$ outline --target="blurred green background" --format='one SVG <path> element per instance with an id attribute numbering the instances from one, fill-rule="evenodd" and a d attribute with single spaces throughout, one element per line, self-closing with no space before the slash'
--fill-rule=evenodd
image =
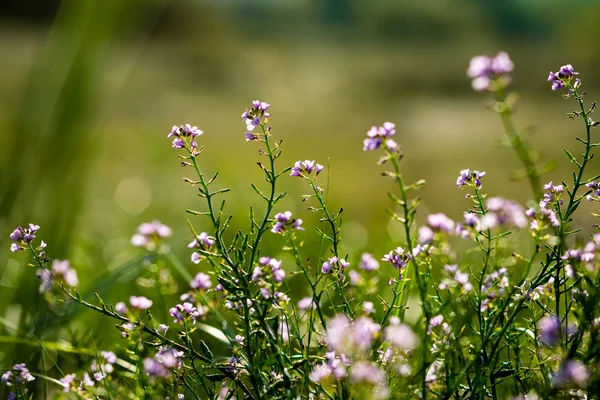
<path id="1" fill-rule="evenodd" d="M 299 159 L 315 159 L 326 166 L 331 209 L 344 208 L 343 249 L 354 257 L 367 250 L 379 256 L 398 244 L 400 228 L 388 218 L 390 180 L 381 176 L 376 154 L 362 152 L 362 140 L 371 125 L 393 120 L 406 156 L 402 162 L 407 182 L 425 178 L 419 219 L 431 212 L 444 212 L 457 219 L 470 204 L 454 184 L 460 168 L 487 170 L 484 187 L 491 196 L 500 195 L 524 203 L 532 197 L 527 182 L 516 182 L 509 177 L 520 165 L 510 149 L 498 145 L 503 132 L 499 117 L 489 109 L 486 95 L 474 93 L 464 72 L 474 54 L 506 50 L 515 62 L 513 89 L 522 95 L 516 116 L 517 126 L 527 132 L 544 161 L 556 160 L 559 168 L 543 180 L 570 179 L 570 168 L 560 149 L 566 146 L 579 153 L 575 137 L 583 127 L 563 115 L 575 107 L 550 91 L 546 76 L 565 63 L 574 64 L 593 100 L 599 88 L 600 2 L 594 0 L 569 2 L 445 0 L 409 1 L 307 0 L 220 1 L 96 0 L 10 0 L 0 4 L 0 189 L 0 370 L 19 361 L 38 360 L 35 346 L 14 346 L 15 336 L 34 338 L 80 337 L 111 327 L 103 320 L 69 312 L 60 317 L 47 312 L 32 269 L 25 267 L 26 254 L 10 254 L 8 236 L 15 226 L 33 222 L 43 226 L 37 237 L 45 240 L 52 258 L 69 258 L 78 271 L 85 296 L 97 291 L 113 303 L 133 293 L 152 294 L 134 281 L 143 253 L 128 243 L 138 224 L 157 218 L 175 230 L 169 242 L 188 270 L 197 272 L 184 245 L 190 239 L 185 208 L 203 209 L 202 201 L 181 178 L 193 172 L 181 168 L 166 136 L 173 124 L 193 123 L 206 133 L 200 138 L 206 149 L 199 161 L 208 175 L 220 170 L 218 186 L 231 188 L 226 209 L 234 215 L 234 228 L 247 228 L 247 205 L 262 207 L 249 182 L 264 184 L 257 165 L 259 145 L 244 142 L 244 126 L 238 117 L 254 98 L 269 102 L 274 136 L 284 140 L 281 169 Z M 299 199 L 309 188 L 297 179 L 284 178 L 287 197 L 278 208 L 289 209 L 306 221 L 309 233 L 318 222 Z M 70 319 L 86 329 L 60 333 Z M 275 239 L 266 249 L 279 256 L 282 243 Z M 205 220 L 194 220 L 197 230 L 209 229 Z M 583 217 L 584 228 L 590 229 L 594 222 Z M 173 271 L 173 277 L 185 287 L 180 275 Z M 309 250 L 315 239 L 306 240 Z"/>

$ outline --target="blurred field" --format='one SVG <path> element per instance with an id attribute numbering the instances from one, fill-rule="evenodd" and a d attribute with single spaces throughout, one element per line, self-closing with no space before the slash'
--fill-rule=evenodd
<path id="1" fill-rule="evenodd" d="M 596 98 L 600 84 L 597 18 L 600 6 L 590 1 L 572 1 L 568 25 L 555 18 L 561 4 L 506 2 L 494 7 L 478 1 L 431 1 L 402 6 L 403 2 L 381 1 L 374 7 L 358 1 L 214 2 L 78 2 L 65 1 L 41 21 L 28 19 L 26 11 L 7 15 L 0 25 L 0 156 L 0 316 L 0 336 L 14 336 L 17 329 L 37 337 L 58 335 L 32 316 L 46 308 L 37 296 L 37 283 L 32 270 L 24 267 L 25 255 L 8 253 L 8 234 L 16 225 L 35 221 L 42 226 L 39 236 L 49 243 L 48 252 L 57 258 L 69 258 L 78 270 L 84 292 L 100 291 L 112 303 L 134 292 L 145 292 L 131 281 L 132 274 L 119 278 L 117 272 L 133 268 L 141 254 L 128 243 L 138 223 L 156 218 L 174 228 L 173 246 L 187 268 L 196 271 L 183 244 L 189 239 L 186 208 L 202 209 L 202 202 L 181 178 L 192 173 L 181 168 L 166 136 L 172 125 L 190 122 L 204 130 L 202 168 L 208 172 L 220 171 L 219 184 L 233 189 L 226 197 L 236 227 L 248 227 L 247 205 L 261 206 L 249 183 L 262 183 L 257 145 L 245 142 L 239 116 L 254 98 L 270 102 L 274 136 L 285 140 L 280 169 L 299 159 L 315 159 L 325 165 L 331 208 L 345 207 L 344 250 L 354 256 L 368 250 L 378 256 L 395 246 L 401 236 L 384 209 L 391 205 L 385 193 L 393 187 L 376 164 L 377 155 L 362 152 L 362 140 L 369 126 L 388 120 L 395 122 L 405 156 L 403 166 L 407 182 L 426 179 L 419 216 L 441 211 L 457 219 L 469 205 L 454 185 L 460 168 L 487 170 L 484 186 L 490 193 L 524 202 L 531 198 L 527 183 L 510 181 L 511 171 L 520 167 L 510 149 L 498 146 L 503 131 L 498 117 L 486 107 L 485 96 L 472 92 L 465 71 L 472 54 L 507 50 L 516 64 L 513 87 L 521 96 L 516 125 L 528 130 L 543 160 L 557 160 L 559 168 L 545 180 L 570 180 L 570 170 L 560 147 L 568 146 L 578 153 L 577 135 L 583 127 L 563 116 L 573 107 L 548 89 L 547 72 L 569 62 L 577 68 L 592 99 Z M 288 195 L 280 207 L 292 210 L 313 227 L 318 223 L 299 200 L 308 189 L 295 179 L 283 179 Z M 13 346 L 0 347 L 0 370 L 17 361 Z M 85 321 L 90 332 L 100 327 L 101 321 Z M 205 221 L 196 220 L 197 229 L 207 228 Z M 273 242 L 271 252 L 280 252 L 280 244 Z"/>

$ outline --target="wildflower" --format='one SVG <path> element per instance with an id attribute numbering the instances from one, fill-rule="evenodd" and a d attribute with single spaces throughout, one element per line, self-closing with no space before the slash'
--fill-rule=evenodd
<path id="1" fill-rule="evenodd" d="M 17 227 L 9 236 L 11 240 L 17 242 L 10 245 L 10 251 L 15 252 L 25 248 L 36 238 L 35 234 L 40 228 L 40 226 L 30 223 L 28 228 Z"/>
<path id="2" fill-rule="evenodd" d="M 307 310 L 309 307 L 313 307 L 314 309 L 313 298 L 311 297 L 304 297 L 299 301 L 297 305 L 300 310 L 303 311 Z"/>
<path id="3" fill-rule="evenodd" d="M 391 345 L 396 348 L 404 351 L 408 351 L 413 349 L 417 346 L 418 342 L 418 338 L 417 337 L 409 326 L 395 321 L 390 321 L 396 323 L 392 323 L 384 329 L 384 333 L 385 339 L 390 342 Z"/>
<path id="4" fill-rule="evenodd" d="M 188 144 L 192 148 L 196 149 L 197 145 L 195 138 L 203 134 L 203 131 L 199 130 L 197 126 L 192 126 L 189 124 L 178 126 L 173 126 L 171 131 L 167 137 L 174 137 L 172 145 L 173 148 L 185 148 Z"/>
<path id="5" fill-rule="evenodd" d="M 169 328 L 168 326 L 164 324 L 160 324 L 157 329 L 157 333 L 158 332 L 164 336 L 165 335 L 166 335 Z"/>
<path id="6" fill-rule="evenodd" d="M 201 290 L 207 290 L 212 286 L 212 282 L 211 281 L 210 276 L 204 273 L 200 272 L 194 278 L 191 282 L 190 285 L 192 289 Z"/>
<path id="7" fill-rule="evenodd" d="M 131 296 L 129 299 L 130 305 L 134 308 L 140 310 L 145 310 L 150 308 L 153 304 L 152 300 L 149 299 L 143 296 Z"/>
<path id="8" fill-rule="evenodd" d="M 61 277 L 65 284 L 72 287 L 77 286 L 78 282 L 77 274 L 75 270 L 71 268 L 68 260 L 53 260 L 52 267 L 52 274 L 56 277 Z"/>
<path id="9" fill-rule="evenodd" d="M 436 214 L 432 214 L 428 215 L 427 219 L 427 223 L 429 227 L 435 231 L 435 230 L 443 232 L 450 233 L 454 232 L 455 227 L 455 223 L 448 217 L 442 213 L 438 213 Z"/>
<path id="10" fill-rule="evenodd" d="M 193 303 L 185 302 L 182 304 L 178 304 L 174 307 L 170 308 L 169 314 L 176 319 L 173 320 L 174 323 L 183 323 L 184 320 L 192 320 L 194 324 L 197 318 L 201 316 L 206 314 L 206 310 L 203 308 L 199 309 L 191 304 Z"/>
<path id="11" fill-rule="evenodd" d="M 65 376 L 59 380 L 63 385 L 64 386 L 63 393 L 66 393 L 74 389 L 74 386 L 73 386 L 76 375 L 77 374 L 73 373 Z"/>
<path id="12" fill-rule="evenodd" d="M 390 151 L 394 152 L 398 150 L 398 146 L 396 142 L 388 138 L 396 134 L 395 124 L 389 122 L 385 122 L 381 127 L 373 126 L 367 133 L 367 137 L 363 143 L 363 151 L 372 151 L 378 149 L 384 142 L 386 146 Z"/>
<path id="13" fill-rule="evenodd" d="M 22 385 L 28 382 L 35 380 L 35 377 L 32 376 L 27 367 L 25 363 L 22 363 L 13 365 L 12 369 L 3 374 L 0 381 L 4 383 L 10 387 L 14 385 Z"/>
<path id="14" fill-rule="evenodd" d="M 363 302 L 362 306 L 363 310 L 366 314 L 369 314 L 375 311 L 374 309 L 374 305 L 372 302 L 368 301 L 364 302 Z"/>
<path id="15" fill-rule="evenodd" d="M 377 366 L 367 361 L 357 361 L 351 368 L 350 372 L 350 376 L 353 382 L 358 383 L 369 383 L 375 385 L 383 384 L 385 380 L 385 373 Z"/>
<path id="16" fill-rule="evenodd" d="M 373 271 L 378 269 L 379 267 L 379 263 L 371 254 L 367 253 L 363 253 L 361 257 L 361 261 L 359 265 L 359 268 L 363 269 L 365 271 Z"/>
<path id="17" fill-rule="evenodd" d="M 427 226 L 423 226 L 418 229 L 418 242 L 424 244 L 428 244 L 433 242 L 434 236 L 434 231 L 430 228 Z"/>
<path id="18" fill-rule="evenodd" d="M 571 382 L 581 387 L 585 386 L 587 382 L 589 377 L 589 373 L 586 366 L 581 362 L 577 360 L 569 360 L 563 364 L 556 376 L 554 378 L 552 383 L 556 386 L 560 386 L 567 383 Z"/>
<path id="19" fill-rule="evenodd" d="M 504 85 L 510 82 L 510 74 L 515 66 L 506 52 L 499 52 L 493 59 L 485 55 L 476 56 L 471 59 L 469 67 L 467 71 L 467 76 L 472 79 L 472 86 L 475 91 L 482 91 L 491 90 L 493 81 L 498 81 L 504 83 Z"/>
<path id="20" fill-rule="evenodd" d="M 478 171 L 472 171 L 469 169 L 465 169 L 460 171 L 459 177 L 457 179 L 457 184 L 458 188 L 468 185 L 471 185 L 478 189 L 480 189 L 482 185 L 481 182 L 481 178 L 486 175 L 486 172 Z"/>
<path id="21" fill-rule="evenodd" d="M 124 302 L 118 302 L 115 306 L 115 311 L 119 314 L 123 315 L 124 314 L 128 311 L 126 306 Z"/>
<path id="22" fill-rule="evenodd" d="M 391 251 L 386 255 L 382 259 L 382 261 L 390 262 L 396 269 L 404 269 L 409 262 L 412 258 L 412 254 L 401 247 L 397 247 L 397 248 Z"/>
<path id="23" fill-rule="evenodd" d="M 207 250 L 211 248 L 215 243 L 215 238 L 211 236 L 209 236 L 207 232 L 202 232 L 191 242 L 189 243 L 187 247 L 190 248 L 201 248 L 205 250 Z"/>
<path id="24" fill-rule="evenodd" d="M 246 124 L 246 141 L 250 141 L 258 139 L 258 135 L 251 133 L 255 128 L 263 123 L 266 123 L 269 118 L 269 114 L 265 112 L 271 105 L 267 103 L 256 100 L 252 102 L 252 109 L 246 109 L 244 113 L 241 114 L 242 122 Z"/>
<path id="25" fill-rule="evenodd" d="M 314 161 L 308 160 L 303 161 L 297 161 L 292 168 L 290 176 L 305 177 L 309 175 L 313 172 L 315 172 L 315 176 L 318 176 L 321 171 L 322 171 L 324 167 Z"/>
<path id="26" fill-rule="evenodd" d="M 283 234 L 289 229 L 296 230 L 305 230 L 301 226 L 303 221 L 300 219 L 296 219 L 292 218 L 292 214 L 289 210 L 284 212 L 280 212 L 275 215 L 275 222 L 270 232 L 276 233 Z"/>
<path id="27" fill-rule="evenodd" d="M 101 355 L 105 360 L 107 363 L 112 364 L 116 363 L 117 359 L 116 353 L 108 351 L 103 351 L 102 350 Z"/>
<path id="28" fill-rule="evenodd" d="M 156 220 L 149 223 L 143 223 L 137 228 L 137 232 L 131 239 L 131 244 L 136 247 L 143 247 L 150 251 L 156 250 L 158 242 L 163 239 L 171 236 L 172 232 L 170 228 Z"/>
<path id="29" fill-rule="evenodd" d="M 540 337 L 540 341 L 549 346 L 553 346 L 555 344 L 560 340 L 560 336 L 561 326 L 560 320 L 557 316 L 553 315 L 548 315 L 541 318 L 538 322 L 538 328 Z"/>
<path id="30" fill-rule="evenodd" d="M 331 376 L 332 372 L 331 368 L 326 364 L 321 364 L 316 366 L 310 374 L 309 377 L 312 381 L 318 384 L 321 383 Z"/>
<path id="31" fill-rule="evenodd" d="M 552 83 L 552 90 L 556 91 L 564 87 L 569 84 L 571 80 L 574 76 L 580 74 L 577 72 L 575 72 L 571 64 L 568 64 L 561 67 L 556 73 L 550 71 L 547 81 Z M 579 79 L 576 79 L 576 85 L 579 86 L 581 82 Z"/>
<path id="32" fill-rule="evenodd" d="M 501 225 L 514 226 L 520 228 L 527 226 L 527 220 L 523 208 L 517 203 L 498 197 L 487 199 L 486 204 L 489 210 L 488 214 L 492 214 L 496 222 Z"/>

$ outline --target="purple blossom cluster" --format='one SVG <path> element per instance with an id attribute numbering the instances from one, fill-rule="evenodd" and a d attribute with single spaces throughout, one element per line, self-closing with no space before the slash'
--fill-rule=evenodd
<path id="1" fill-rule="evenodd" d="M 190 248 L 194 248 L 202 250 L 207 251 L 215 244 L 216 239 L 205 232 L 201 232 L 192 242 L 190 242 L 187 247 Z M 191 261 L 195 264 L 199 264 L 202 258 L 201 254 L 197 252 L 193 252 L 191 256 Z"/>
<path id="2" fill-rule="evenodd" d="M 413 256 L 411 252 L 401 247 L 397 247 L 396 249 L 392 250 L 382 258 L 382 262 L 383 261 L 391 263 L 394 268 L 401 270 L 405 268 L 408 263 L 412 260 Z"/>
<path id="3" fill-rule="evenodd" d="M 130 296 L 129 301 L 131 307 L 137 310 L 146 310 L 150 308 L 153 304 L 153 301 L 144 296 Z"/>
<path id="4" fill-rule="evenodd" d="M 152 251 L 156 250 L 158 244 L 161 240 L 171 236 L 172 232 L 171 228 L 163 224 L 157 220 L 155 220 L 149 223 L 143 223 L 137 228 L 137 232 L 131 237 L 131 244 L 136 247 L 146 248 L 147 250 Z"/>
<path id="5" fill-rule="evenodd" d="M 203 131 L 199 130 L 197 126 L 192 126 L 189 124 L 178 126 L 173 126 L 171 131 L 167 137 L 174 137 L 172 144 L 172 147 L 178 149 L 186 148 L 186 146 L 189 146 L 188 149 L 196 149 L 197 147 L 196 137 L 197 137 L 203 134 Z"/>
<path id="6" fill-rule="evenodd" d="M 321 271 L 323 274 L 327 274 L 333 272 L 339 271 L 340 273 L 344 270 L 350 266 L 350 263 L 345 259 L 334 256 L 330 258 L 322 264 Z"/>
<path id="7" fill-rule="evenodd" d="M 547 81 L 552 83 L 551 87 L 554 92 L 570 84 L 571 79 L 576 75 L 580 73 L 575 72 L 571 64 L 563 65 L 557 72 L 550 72 Z M 581 82 L 577 77 L 574 87 L 578 87 L 581 83 Z"/>
<path id="8" fill-rule="evenodd" d="M 486 200 L 486 204 L 488 211 L 479 221 L 479 226 L 477 229 L 480 231 L 493 228 L 499 225 L 511 227 L 524 228 L 528 225 L 528 222 L 523 207 L 515 202 L 498 197 L 494 197 Z"/>
<path id="9" fill-rule="evenodd" d="M 469 274 L 461 271 L 458 269 L 458 265 L 454 264 L 449 264 L 444 266 L 444 270 L 449 276 L 442 280 L 438 286 L 439 290 L 445 290 L 454 287 L 460 287 L 462 292 L 466 293 L 472 291 L 473 287 L 469 280 Z"/>
<path id="10" fill-rule="evenodd" d="M 375 151 L 383 145 L 391 152 L 397 152 L 399 148 L 398 144 L 390 137 L 396 134 L 395 123 L 388 122 L 384 122 L 382 126 L 372 126 L 370 130 L 367 133 L 367 137 L 363 143 L 363 151 Z"/>
<path id="11" fill-rule="evenodd" d="M 169 314 L 174 318 L 173 322 L 178 324 L 182 324 L 186 321 L 191 321 L 195 324 L 197 319 L 202 316 L 206 315 L 207 311 L 204 307 L 195 307 L 192 303 L 188 302 L 184 302 L 183 304 L 177 304 L 176 306 L 169 309 Z"/>
<path id="12" fill-rule="evenodd" d="M 256 127 L 264 123 L 268 122 L 270 114 L 266 112 L 269 108 L 270 104 L 258 100 L 254 100 L 250 109 L 247 108 L 241 116 L 242 122 L 246 124 L 246 128 L 247 130 L 245 134 L 246 141 L 251 141 L 259 139 L 259 135 L 253 132 Z"/>
<path id="13" fill-rule="evenodd" d="M 173 370 L 180 369 L 182 365 L 182 359 L 184 355 L 183 351 L 178 351 L 170 347 L 163 347 L 151 358 L 149 357 L 144 359 L 143 363 L 145 372 L 151 377 L 158 378 L 169 379 Z"/>
<path id="14" fill-rule="evenodd" d="M 472 58 L 467 71 L 467 76 L 472 79 L 472 86 L 474 90 L 480 92 L 489 90 L 493 90 L 493 85 L 494 81 L 499 82 L 504 86 L 510 82 L 510 73 L 513 71 L 514 65 L 507 52 L 499 52 L 493 58 L 485 55 L 479 55 Z"/>
<path id="15" fill-rule="evenodd" d="M 359 268 L 365 271 L 370 272 L 379 269 L 379 263 L 375 257 L 369 253 L 363 253 L 361 257 L 361 260 L 359 264 Z"/>
<path id="16" fill-rule="evenodd" d="M 272 233 L 285 234 L 289 230 L 305 230 L 301 226 L 303 222 L 302 219 L 297 219 L 292 217 L 291 211 L 286 211 L 275 214 L 275 221 L 271 230 Z"/>
<path id="17" fill-rule="evenodd" d="M 285 271 L 281 267 L 282 261 L 269 257 L 259 257 L 259 265 L 255 266 L 252 275 L 252 281 L 257 282 L 262 286 L 268 285 L 264 278 L 265 268 L 269 270 L 270 274 L 270 278 L 275 282 L 279 284 L 284 280 L 286 275 Z"/>
<path id="18" fill-rule="evenodd" d="M 592 181 L 584 185 L 590 189 L 591 189 L 591 193 L 586 196 L 587 201 L 600 201 L 600 181 L 598 182 Z"/>
<path id="19" fill-rule="evenodd" d="M 485 176 L 487 172 L 481 171 L 476 170 L 472 171 L 468 169 L 461 170 L 456 182 L 458 188 L 465 186 L 472 186 L 477 189 L 481 189 L 482 185 L 481 178 Z"/>
<path id="20" fill-rule="evenodd" d="M 40 226 L 30 223 L 27 228 L 17 227 L 9 236 L 11 240 L 15 242 L 11 244 L 10 248 L 11 252 L 16 252 L 20 250 L 25 250 L 29 247 L 32 242 L 36 237 L 36 233 L 40 228 Z M 42 241 L 40 248 L 45 248 L 46 244 Z"/>
<path id="21" fill-rule="evenodd" d="M 294 165 L 291 170 L 290 176 L 306 178 L 314 172 L 315 176 L 318 176 L 324 167 L 320 164 L 317 163 L 313 160 L 306 160 L 304 161 L 297 161 Z"/>
<path id="22" fill-rule="evenodd" d="M 20 387 L 36 379 L 32 376 L 25 363 L 21 363 L 13 365 L 12 369 L 4 373 L 0 379 L 1 382 L 6 384 L 9 387 L 18 386 Z M 20 388 L 19 391 L 27 392 L 27 388 Z"/>
<path id="23" fill-rule="evenodd" d="M 211 288 L 212 286 L 211 278 L 208 274 L 200 272 L 193 279 L 190 283 L 190 287 L 195 290 L 200 290 L 205 291 Z"/>
<path id="24" fill-rule="evenodd" d="M 53 290 L 55 283 L 63 284 L 69 287 L 73 287 L 78 285 L 78 279 L 76 270 L 71 267 L 69 260 L 53 260 L 51 270 L 39 268 L 36 274 L 41 281 L 40 288 L 40 293 L 48 293 Z"/>

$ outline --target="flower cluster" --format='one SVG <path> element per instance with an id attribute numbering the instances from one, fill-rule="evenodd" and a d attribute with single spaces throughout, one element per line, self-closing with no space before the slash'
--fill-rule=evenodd
<path id="1" fill-rule="evenodd" d="M 359 268 L 363 270 L 368 272 L 373 271 L 379 269 L 379 263 L 376 258 L 372 255 L 368 253 L 363 253 L 361 257 L 361 260 L 359 264 Z"/>
<path id="2" fill-rule="evenodd" d="M 502 87 L 510 83 L 510 74 L 515 66 L 506 52 L 499 52 L 492 58 L 485 55 L 479 55 L 472 58 L 467 71 L 467 76 L 472 79 L 472 86 L 475 91 L 480 91 L 494 90 L 494 82 L 501 84 Z"/>
<path id="3" fill-rule="evenodd" d="M 15 390 L 19 393 L 27 393 L 29 389 L 24 386 L 28 383 L 36 379 L 33 377 L 24 363 L 23 363 L 13 365 L 12 369 L 3 374 L 0 379 L 0 382 L 5 383 L 9 387 L 15 387 Z M 9 399 L 11 398 L 16 399 L 17 397 L 15 392 L 11 392 L 9 395 Z"/>
<path id="4" fill-rule="evenodd" d="M 270 104 L 256 100 L 252 102 L 252 106 L 250 109 L 246 109 L 244 113 L 243 112 L 241 116 L 242 120 L 246 125 L 247 132 L 245 134 L 246 141 L 251 141 L 259 139 L 259 135 L 253 132 L 255 128 L 263 123 L 267 122 L 270 116 L 266 111 L 270 106 Z"/>
<path id="5" fill-rule="evenodd" d="M 144 359 L 143 363 L 145 372 L 151 377 L 158 378 L 169 379 L 173 370 L 182 368 L 182 358 L 185 354 L 181 351 L 178 351 L 170 347 L 163 347 L 151 358 L 149 357 Z"/>
<path id="6" fill-rule="evenodd" d="M 39 268 L 36 274 L 41 281 L 40 288 L 40 293 L 47 293 L 52 291 L 55 283 L 63 284 L 70 287 L 78 286 L 78 278 L 75 269 L 71 268 L 69 260 L 53 260 L 51 270 Z"/>
<path id="7" fill-rule="evenodd" d="M 172 230 L 167 226 L 156 220 L 149 223 L 143 223 L 137 228 L 137 232 L 131 237 L 131 244 L 136 247 L 144 248 L 150 251 L 156 250 L 161 240 L 171 236 Z"/>
<path id="8" fill-rule="evenodd" d="M 284 212 L 280 212 L 275 215 L 275 222 L 272 227 L 271 232 L 280 234 L 284 234 L 289 230 L 305 230 L 301 227 L 303 220 L 299 219 L 292 218 L 292 214 L 289 210 Z"/>
<path id="9" fill-rule="evenodd" d="M 392 264 L 394 268 L 401 270 L 405 268 L 408 263 L 412 260 L 413 256 L 411 252 L 401 247 L 397 247 L 396 249 L 392 250 L 382 258 L 382 261 L 388 262 Z"/>
<path id="10" fill-rule="evenodd" d="M 211 288 L 212 286 L 211 278 L 208 274 L 200 272 L 193 279 L 190 283 L 190 287 L 193 289 L 198 290 L 203 290 L 205 291 Z"/>
<path id="11" fill-rule="evenodd" d="M 290 176 L 302 177 L 305 178 L 314 172 L 316 177 L 323 170 L 323 166 L 317 163 L 313 160 L 306 160 L 304 161 L 297 161 L 294 165 L 291 170 Z"/>
<path id="12" fill-rule="evenodd" d="M 452 287 L 460 287 L 463 292 L 470 292 L 473 288 L 473 287 L 469 280 L 469 274 L 461 271 L 458 269 L 458 265 L 453 264 L 449 264 L 444 266 L 444 270 L 448 275 L 448 277 L 442 280 L 438 287 L 440 290 L 444 290 L 448 289 Z"/>
<path id="13" fill-rule="evenodd" d="M 472 171 L 469 169 L 461 170 L 456 182 L 458 188 L 465 186 L 472 186 L 479 190 L 482 187 L 481 178 L 485 176 L 487 172 L 477 171 L 478 170 Z"/>
<path id="14" fill-rule="evenodd" d="M 188 302 L 184 302 L 183 304 L 177 304 L 176 306 L 169 309 L 169 314 L 174 318 L 173 322 L 175 323 L 182 324 L 186 321 L 192 321 L 195 325 L 197 318 L 207 314 L 206 308 L 202 307 L 195 307 L 192 303 Z"/>
<path id="15" fill-rule="evenodd" d="M 488 310 L 495 299 L 504 295 L 508 287 L 510 286 L 506 268 L 502 268 L 497 271 L 494 271 L 484 277 L 481 287 L 481 294 L 486 297 L 481 302 L 481 312 Z"/>
<path id="16" fill-rule="evenodd" d="M 144 310 L 148 309 L 153 305 L 153 301 L 144 296 L 130 296 L 129 301 L 131 307 L 137 310 Z"/>
<path id="17" fill-rule="evenodd" d="M 345 259 L 334 256 L 330 258 L 322 264 L 321 272 L 325 274 L 331 273 L 333 271 L 337 271 L 341 272 L 350 266 L 350 263 Z M 337 265 L 340 268 L 336 268 Z"/>
<path id="18" fill-rule="evenodd" d="M 395 124 L 390 122 L 384 122 L 382 126 L 373 126 L 367 133 L 368 138 L 364 139 L 363 146 L 363 151 L 373 151 L 378 149 L 383 145 L 385 145 L 385 148 L 392 152 L 398 151 L 399 145 L 390 137 L 396 134 Z"/>
<path id="19" fill-rule="evenodd" d="M 17 242 L 11 244 L 10 248 L 11 252 L 16 252 L 20 250 L 25 250 L 29 247 L 32 242 L 36 237 L 36 233 L 40 228 L 40 226 L 30 223 L 28 228 L 17 227 L 9 236 L 12 241 Z M 46 244 L 42 241 L 40 248 L 45 248 Z"/>
<path id="20" fill-rule="evenodd" d="M 183 149 L 181 148 L 196 149 L 197 147 L 197 143 L 195 139 L 199 136 L 203 134 L 203 131 L 199 130 L 197 126 L 192 126 L 189 124 L 178 126 L 173 126 L 171 131 L 167 137 L 174 137 L 172 144 L 172 148 Z"/>
<path id="21" fill-rule="evenodd" d="M 552 83 L 551 87 L 554 92 L 570 84 L 570 82 L 574 76 L 580 74 L 574 71 L 572 64 L 568 64 L 563 66 L 556 72 L 550 72 L 547 81 Z M 581 83 L 581 82 L 577 77 L 574 87 L 578 87 Z"/>
<path id="22" fill-rule="evenodd" d="M 201 232 L 192 242 L 190 242 L 187 247 L 189 248 L 193 248 L 202 250 L 207 251 L 215 244 L 216 239 L 205 232 Z M 199 264 L 202 258 L 201 254 L 195 251 L 191 256 L 191 261 L 195 264 Z"/>

